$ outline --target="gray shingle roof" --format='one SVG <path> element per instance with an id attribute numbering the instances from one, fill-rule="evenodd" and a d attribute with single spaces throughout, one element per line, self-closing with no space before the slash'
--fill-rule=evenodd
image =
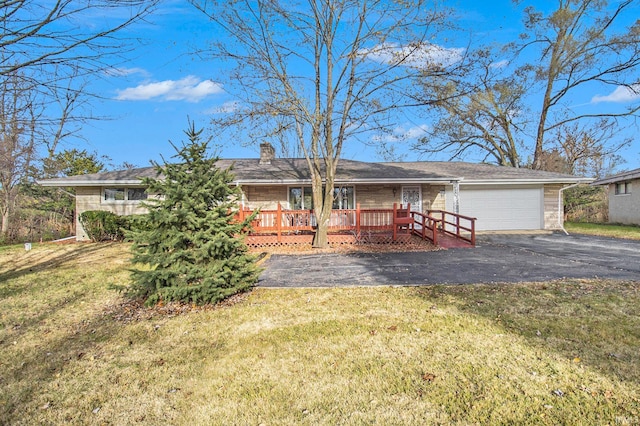
<path id="1" fill-rule="evenodd" d="M 568 183 L 579 182 L 588 182 L 593 179 L 587 178 L 583 178 L 565 174 L 552 172 L 533 170 L 525 168 L 518 168 L 479 163 L 457 162 L 430 162 L 419 162 L 385 163 L 399 165 L 408 169 L 426 171 L 443 175 L 456 176 L 461 176 L 466 183 L 476 182 L 478 183 L 500 181 L 505 181 L 522 182 L 527 181 Z"/>
<path id="2" fill-rule="evenodd" d="M 412 183 L 430 183 L 454 181 L 460 181 L 464 183 L 521 182 L 558 183 L 572 183 L 590 181 L 587 179 L 563 174 L 483 164 L 460 162 L 387 162 L 371 163 L 342 159 L 339 164 L 335 183 L 391 183 L 395 182 Z M 309 183 L 311 178 L 305 159 L 273 159 L 270 164 L 260 164 L 258 159 L 222 159 L 216 164 L 221 168 L 226 168 L 232 165 L 238 183 L 255 185 Z M 141 168 L 51 179 L 39 181 L 43 186 L 94 186 L 117 185 L 137 185 L 142 177 L 157 177 L 154 167 Z"/>
<path id="3" fill-rule="evenodd" d="M 607 185 L 607 184 L 636 179 L 640 179 L 640 168 L 620 173 L 601 179 L 592 182 L 592 185 Z"/>

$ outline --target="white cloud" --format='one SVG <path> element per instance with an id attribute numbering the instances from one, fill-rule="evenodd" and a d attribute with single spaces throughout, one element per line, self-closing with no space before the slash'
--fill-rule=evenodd
<path id="1" fill-rule="evenodd" d="M 236 101 L 228 101 L 219 106 L 214 107 L 209 109 L 204 112 L 206 114 L 223 114 L 232 113 L 240 109 L 240 102 Z"/>
<path id="2" fill-rule="evenodd" d="M 405 132 L 404 133 L 404 138 L 407 139 L 415 139 L 425 136 L 429 128 L 430 127 L 425 124 L 423 124 L 423 125 L 411 127 Z"/>
<path id="3" fill-rule="evenodd" d="M 404 46 L 394 43 L 385 43 L 370 49 L 363 49 L 359 50 L 359 54 L 377 62 L 391 64 L 402 64 L 418 68 L 427 67 L 431 65 L 437 65 L 445 67 L 449 66 L 461 61 L 465 49 L 461 48 L 445 48 L 437 45 L 426 43 L 419 45 L 408 45 Z"/>
<path id="4" fill-rule="evenodd" d="M 503 60 L 495 62 L 494 62 L 490 64 L 491 69 L 492 68 L 499 69 L 505 68 L 509 65 L 509 61 L 507 60 Z"/>
<path id="5" fill-rule="evenodd" d="M 163 100 L 177 101 L 184 100 L 190 102 L 197 102 L 210 95 L 223 93 L 223 89 L 221 85 L 210 80 L 201 80 L 194 76 L 188 76 L 179 80 L 165 80 L 165 81 L 142 84 L 135 87 L 118 90 L 117 100 L 147 100 L 155 98 L 159 98 Z"/>
<path id="6" fill-rule="evenodd" d="M 106 75 L 114 77 L 120 77 L 138 74 L 142 75 L 144 77 L 149 77 L 152 75 L 143 68 L 135 67 L 133 68 L 112 68 L 105 71 Z"/>
<path id="7" fill-rule="evenodd" d="M 407 129 L 407 128 L 400 126 L 395 128 L 392 132 L 378 135 L 374 136 L 373 139 L 376 142 L 399 142 L 407 140 L 416 139 L 420 138 L 426 135 L 429 129 L 429 125 L 423 124 L 418 126 L 414 126 Z"/>
<path id="8" fill-rule="evenodd" d="M 640 100 L 640 84 L 635 84 L 630 87 L 624 86 L 618 86 L 613 92 L 608 95 L 604 96 L 597 95 L 592 98 L 591 103 L 609 102 L 622 103 Z"/>

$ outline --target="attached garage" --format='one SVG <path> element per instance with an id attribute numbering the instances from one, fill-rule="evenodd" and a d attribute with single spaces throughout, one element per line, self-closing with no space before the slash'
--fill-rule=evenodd
<path id="1" fill-rule="evenodd" d="M 498 230 L 531 230 L 544 229 L 544 215 L 543 208 L 544 190 L 542 185 L 505 186 L 487 185 L 460 185 L 459 196 L 459 214 L 477 218 L 476 227 L 477 231 Z M 446 196 L 447 211 L 453 211 L 453 189 L 448 189 Z"/>

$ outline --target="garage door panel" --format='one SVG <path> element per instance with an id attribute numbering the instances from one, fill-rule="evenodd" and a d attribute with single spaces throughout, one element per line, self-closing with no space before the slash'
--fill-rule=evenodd
<path id="1" fill-rule="evenodd" d="M 460 214 L 478 218 L 476 225 L 476 230 L 523 230 L 540 229 L 542 225 L 542 208 L 543 192 L 541 187 L 511 188 L 495 188 L 478 187 L 474 188 L 460 188 Z M 453 204 L 448 202 L 448 209 Z"/>

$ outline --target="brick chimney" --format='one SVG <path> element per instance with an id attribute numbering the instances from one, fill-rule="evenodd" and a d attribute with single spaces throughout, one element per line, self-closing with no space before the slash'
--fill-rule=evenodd
<path id="1" fill-rule="evenodd" d="M 267 164 L 271 164 L 271 160 L 275 159 L 275 150 L 271 144 L 267 142 L 260 143 L 260 159 L 259 164 L 262 165 Z"/>

